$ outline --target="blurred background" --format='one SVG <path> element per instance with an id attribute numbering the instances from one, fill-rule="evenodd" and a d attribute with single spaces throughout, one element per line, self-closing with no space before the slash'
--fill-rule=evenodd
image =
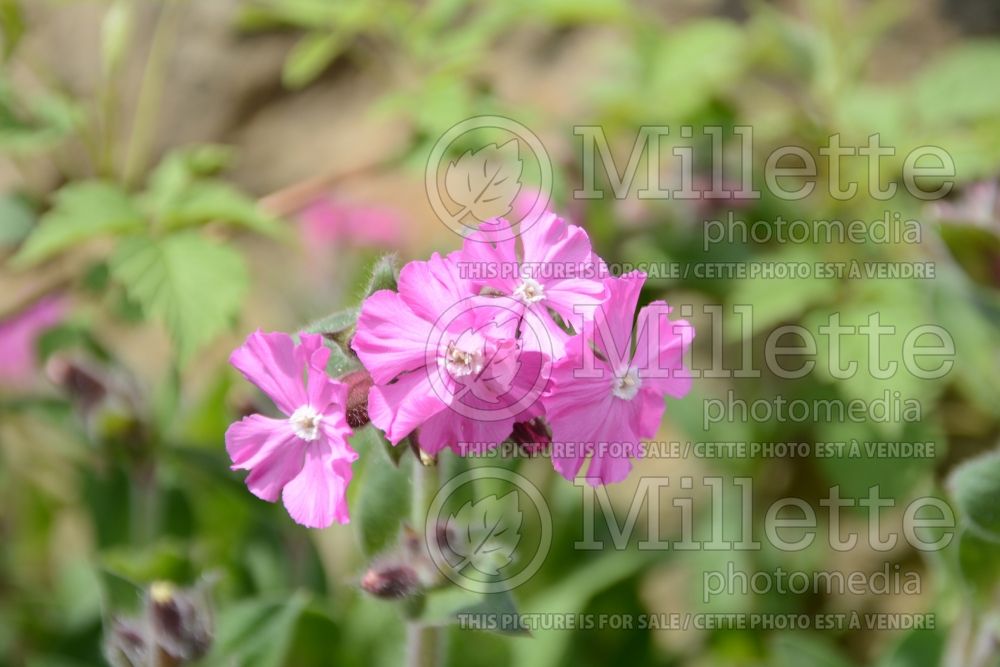
<path id="1" fill-rule="evenodd" d="M 587 230 L 607 262 L 881 261 L 934 263 L 934 280 L 814 280 L 650 279 L 643 296 L 693 308 L 700 368 L 717 345 L 730 368 L 782 323 L 817 328 L 833 313 L 854 324 L 877 312 L 901 334 L 883 339 L 885 359 L 900 352 L 902 335 L 917 324 L 940 324 L 956 339 L 956 367 L 941 381 L 865 375 L 834 382 L 824 365 L 800 381 L 776 378 L 699 380 L 689 397 L 668 407 L 659 439 L 682 441 L 916 441 L 937 443 L 930 458 L 648 459 L 608 494 L 624 518 L 641 475 L 752 476 L 760 515 L 774 498 L 796 495 L 814 504 L 837 484 L 844 496 L 861 497 L 875 484 L 902 509 L 913 496 L 948 495 L 945 480 L 958 463 L 995 448 L 1000 418 L 1000 5 L 992 0 L 872 1 L 382 0 L 0 0 L 0 622 L 0 665 L 54 667 L 103 665 L 102 645 L 128 639 L 114 619 L 132 613 L 152 581 L 171 581 L 211 600 L 215 639 L 200 665 L 399 665 L 404 631 L 397 606 L 365 596 L 357 584 L 379 543 L 358 516 L 406 517 L 407 472 L 389 465 L 373 432 L 360 431 L 350 526 L 310 532 L 294 524 L 281 507 L 255 500 L 228 466 L 222 435 L 230 422 L 269 405 L 225 363 L 230 351 L 255 329 L 288 331 L 358 301 L 374 259 L 389 250 L 408 260 L 458 248 L 460 241 L 432 212 L 423 189 L 429 148 L 448 127 L 475 114 L 494 113 L 517 119 L 541 137 L 555 166 L 554 208 Z M 646 614 L 679 612 L 930 613 L 934 630 L 540 630 L 527 637 L 448 629 L 449 665 L 851 665 L 910 666 L 994 664 L 995 579 L 1000 547 L 970 533 L 941 553 L 920 554 L 903 542 L 886 554 L 862 547 L 840 554 L 820 540 L 803 552 L 574 551 L 582 530 L 580 490 L 554 474 L 546 460 L 509 461 L 545 493 L 556 525 L 552 549 L 540 572 L 512 596 L 528 612 Z M 942 146 L 956 160 L 957 184 L 946 200 L 927 203 L 900 191 L 889 201 L 832 199 L 821 186 L 805 200 L 710 201 L 573 199 L 581 184 L 580 124 L 601 125 L 622 165 L 641 125 L 753 126 L 757 179 L 772 148 L 797 144 L 814 153 L 838 132 L 844 145 L 863 146 L 875 131 L 898 153 L 882 161 L 881 182 L 899 182 L 903 158 L 918 145 Z M 729 595 L 703 603 L 702 573 L 731 563 L 744 570 L 915 571 L 922 581 L 919 595 Z M 704 243 L 705 220 L 881 220 L 887 210 L 921 223 L 921 242 L 848 244 Z M 730 393 L 746 402 L 785 398 L 919 401 L 920 421 L 703 423 L 704 400 Z M 754 305 L 754 330 L 713 330 L 704 306 Z M 866 186 L 865 163 L 845 164 L 845 176 Z M 397 495 L 362 498 L 377 477 Z M 982 663 L 963 652 L 978 640 L 986 646 Z M 677 515 L 663 514 L 665 535 L 679 532 Z M 844 353 L 864 363 L 869 352 L 863 344 Z"/>

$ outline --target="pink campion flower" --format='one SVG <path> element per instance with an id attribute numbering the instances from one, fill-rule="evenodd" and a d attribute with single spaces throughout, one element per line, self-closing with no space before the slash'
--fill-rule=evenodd
<path id="1" fill-rule="evenodd" d="M 371 420 L 394 445 L 417 430 L 417 443 L 432 456 L 447 446 L 459 451 L 465 443 L 486 443 L 490 447 L 503 441 L 511 432 L 516 421 L 526 421 L 541 414 L 539 399 L 547 384 L 550 359 L 537 351 L 527 351 L 516 334 L 520 316 L 510 299 L 470 296 L 470 286 L 460 275 L 453 256 L 444 259 L 435 253 L 428 262 L 416 261 L 403 266 L 398 283 L 398 292 L 383 290 L 370 295 L 362 305 L 351 345 L 375 381 L 369 393 L 368 412 Z"/>
<path id="2" fill-rule="evenodd" d="M 250 491 L 263 500 L 275 503 L 280 495 L 289 514 L 297 522 L 310 528 L 326 528 L 333 522 L 349 523 L 345 493 L 352 476 L 352 463 L 358 456 L 346 440 L 351 431 L 345 419 L 348 386 L 329 377 L 324 370 L 331 351 L 324 346 L 321 335 L 301 334 L 299 345 L 286 333 L 263 333 L 259 331 L 250 335 L 244 344 L 231 354 L 230 363 L 271 398 L 285 417 L 277 419 L 255 414 L 231 425 L 225 436 L 227 451 L 232 461 L 232 469 L 251 470 L 245 481 Z"/>
<path id="3" fill-rule="evenodd" d="M 463 274 L 468 277 L 477 292 L 485 288 L 511 298 L 523 314 L 530 315 L 529 326 L 536 322 L 543 330 L 539 334 L 548 337 L 553 355 L 560 357 L 570 336 L 552 317 L 550 309 L 579 333 L 582 327 L 581 312 L 589 312 L 606 297 L 604 279 L 608 274 L 606 264 L 593 252 L 588 235 L 581 227 L 569 224 L 553 213 L 547 213 L 522 231 L 516 238 L 511 238 L 509 223 L 504 218 L 486 222 L 468 236 L 457 259 Z"/>
<path id="4" fill-rule="evenodd" d="M 553 366 L 551 386 L 544 400 L 546 416 L 552 431 L 552 462 L 558 472 L 572 481 L 579 473 L 587 457 L 591 459 L 585 476 L 590 484 L 607 484 L 623 480 L 631 470 L 631 459 L 640 455 L 640 440 L 656 435 L 665 407 L 664 396 L 683 397 L 690 389 L 691 379 L 683 366 L 683 357 L 694 336 L 694 329 L 684 320 L 671 321 L 667 318 L 670 308 L 662 301 L 653 302 L 639 311 L 636 345 L 632 352 L 632 333 L 635 310 L 645 274 L 636 272 L 617 278 L 607 278 L 609 293 L 607 301 L 597 309 L 592 324 L 567 344 L 567 355 Z"/>
<path id="5" fill-rule="evenodd" d="M 30 380 L 37 367 L 36 348 L 38 338 L 47 330 L 59 323 L 65 317 L 66 303 L 58 297 L 49 297 L 41 300 L 0 323 L 0 384 L 22 385 Z"/>

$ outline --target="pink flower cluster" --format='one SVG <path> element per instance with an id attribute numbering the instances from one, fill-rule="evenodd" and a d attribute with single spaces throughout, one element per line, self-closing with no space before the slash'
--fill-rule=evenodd
<path id="1" fill-rule="evenodd" d="M 453 253 L 407 264 L 400 272 L 397 291 L 377 290 L 362 303 L 351 347 L 371 377 L 367 415 L 395 446 L 408 437 L 430 456 L 448 448 L 461 455 L 490 448 L 526 433 L 545 442 L 556 470 L 570 481 L 582 473 L 590 484 L 609 484 L 626 478 L 643 440 L 656 434 L 665 408 L 664 396 L 683 397 L 692 384 L 683 362 L 695 331 L 686 321 L 668 319 L 670 308 L 660 300 L 636 311 L 645 275 L 611 276 L 583 229 L 549 213 L 515 235 L 504 219 L 485 224 Z M 279 420 L 254 415 L 230 427 L 226 444 L 235 468 L 250 469 L 246 484 L 259 497 L 273 501 L 281 494 L 293 519 L 313 527 L 348 521 L 344 492 L 351 476 L 350 465 L 357 455 L 345 441 L 350 432 L 344 416 L 347 386 L 324 373 L 327 351 L 318 336 L 302 335 L 298 347 L 286 334 L 255 334 L 233 354 L 232 363 L 269 395 L 287 417 Z"/>

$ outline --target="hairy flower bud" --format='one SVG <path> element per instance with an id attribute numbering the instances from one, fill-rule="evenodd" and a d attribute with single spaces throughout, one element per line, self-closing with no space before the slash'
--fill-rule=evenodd
<path id="1" fill-rule="evenodd" d="M 148 598 L 148 610 L 151 629 L 157 643 L 171 657 L 186 661 L 192 661 L 201 657 L 208 651 L 212 642 L 212 618 L 203 595 L 199 590 L 179 590 L 169 583 L 157 582 L 150 587 Z"/>
<path id="2" fill-rule="evenodd" d="M 146 628 L 139 619 L 112 619 L 112 625 L 105 638 L 104 653 L 107 660 L 114 667 L 143 667 L 149 663 L 148 652 L 149 648 L 146 636 Z"/>
<path id="3" fill-rule="evenodd" d="M 511 439 L 514 443 L 520 446 L 523 451 L 530 454 L 538 453 L 551 443 L 552 439 L 547 426 L 541 418 L 535 418 L 526 422 L 518 422 L 514 424 Z"/>
<path id="4" fill-rule="evenodd" d="M 368 412 L 368 393 L 373 383 L 370 375 L 366 371 L 362 370 L 348 374 L 340 380 L 349 386 L 346 414 L 347 422 L 352 429 L 358 429 L 368 424 L 370 420 Z"/>
<path id="5" fill-rule="evenodd" d="M 374 564 L 362 577 L 360 582 L 361 588 L 371 595 L 381 599 L 400 599 L 409 597 L 418 592 L 420 588 L 420 581 L 417 571 L 408 565 L 397 563 Z"/>
<path id="6" fill-rule="evenodd" d="M 89 410 L 103 400 L 108 392 L 108 384 L 101 372 L 80 361 L 60 356 L 54 356 L 47 361 L 45 368 L 46 374 L 50 381 L 62 389 L 73 401 L 77 403 L 85 410 Z"/>

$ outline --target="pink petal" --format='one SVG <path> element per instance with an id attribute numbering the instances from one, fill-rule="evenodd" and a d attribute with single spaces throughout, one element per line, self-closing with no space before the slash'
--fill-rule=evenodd
<path id="1" fill-rule="evenodd" d="M 637 271 L 618 278 L 612 276 L 605 281 L 608 292 L 607 300 L 597 309 L 594 325 L 594 341 L 597 346 L 614 365 L 617 360 L 627 362 L 631 357 L 631 349 L 632 331 L 637 303 L 646 275 Z"/>
<path id="2" fill-rule="evenodd" d="M 306 393 L 309 405 L 324 415 L 335 416 L 339 414 L 342 419 L 346 408 L 349 387 L 345 383 L 330 377 L 325 370 L 326 362 L 329 355 L 329 349 L 325 347 L 313 355 L 312 361 L 307 371 L 307 383 Z"/>
<path id="3" fill-rule="evenodd" d="M 443 258 L 435 252 L 427 262 L 413 261 L 404 266 L 400 273 L 399 282 L 399 294 L 414 313 L 428 322 L 433 323 L 452 306 L 463 298 L 473 295 L 472 284 L 462 278 L 456 263 L 460 259 L 460 255 L 454 253 L 447 258 Z"/>
<path id="4" fill-rule="evenodd" d="M 293 339 L 286 333 L 265 333 L 258 331 L 249 336 L 244 344 L 233 352 L 230 357 L 230 363 L 240 371 L 247 379 L 265 392 L 284 413 L 289 415 L 307 402 L 304 384 L 304 372 L 306 364 L 306 352 L 312 352 L 313 341 L 302 351 L 297 351 Z"/>
<path id="5" fill-rule="evenodd" d="M 270 502 L 276 502 L 284 487 L 301 471 L 307 443 L 294 436 L 283 451 L 276 451 L 268 458 L 258 464 L 247 477 L 245 482 L 249 490 L 257 497 Z"/>
<path id="6" fill-rule="evenodd" d="M 349 514 L 345 494 L 353 473 L 350 459 L 336 456 L 331 445 L 322 439 L 309 444 L 305 451 L 305 460 L 300 472 L 286 484 L 282 495 L 285 507 L 296 522 L 309 528 L 326 528 L 336 521 L 342 524 L 349 523 Z"/>
<path id="7" fill-rule="evenodd" d="M 14 384 L 22 383 L 29 379 L 36 366 L 36 344 L 39 337 L 46 330 L 56 325 L 64 318 L 66 307 L 64 302 L 55 296 L 40 301 L 0 323 L 0 380 L 6 380 Z"/>
<path id="8" fill-rule="evenodd" d="M 523 262 L 528 263 L 553 262 L 582 265 L 590 261 L 592 249 L 590 240 L 585 230 L 579 226 L 567 224 L 563 219 L 552 213 L 546 213 L 520 233 L 523 250 Z"/>
<path id="9" fill-rule="evenodd" d="M 636 428 L 636 435 L 641 438 L 653 438 L 657 433 L 662 422 L 662 417 L 665 411 L 666 403 L 661 392 L 652 389 L 648 389 L 644 386 L 639 391 L 631 402 L 637 407 Z"/>
<path id="10" fill-rule="evenodd" d="M 554 280 L 544 284 L 546 298 L 543 303 L 554 310 L 578 332 L 582 331 L 581 318 L 596 311 L 595 306 L 604 302 L 607 297 L 606 287 L 603 281 L 583 278 Z"/>
<path id="11" fill-rule="evenodd" d="M 371 421 L 384 432 L 391 443 L 396 444 L 424 422 L 446 408 L 443 397 L 438 395 L 429 378 L 426 370 L 421 369 L 402 375 L 395 383 L 384 385 L 375 385 L 370 389 L 368 409 Z"/>
<path id="12" fill-rule="evenodd" d="M 455 262 L 460 271 L 460 275 L 469 280 L 477 293 L 486 285 L 507 294 L 512 293 L 518 283 L 519 271 L 519 264 L 516 252 L 516 238 L 510 232 L 510 227 L 506 220 L 499 219 L 482 223 L 477 230 L 467 235 L 461 251 L 455 254 Z"/>
<path id="13" fill-rule="evenodd" d="M 659 393 L 681 398 L 689 392 L 692 382 L 690 375 L 683 366 L 684 356 L 691 344 L 695 334 L 694 328 L 685 320 L 672 321 L 666 316 L 668 305 L 661 301 L 656 301 L 643 308 L 639 314 L 639 329 L 634 357 L 631 366 L 638 370 L 644 388 L 651 388 Z M 655 326 L 658 333 L 658 341 L 650 334 Z M 659 349 L 653 350 L 654 345 Z"/>
<path id="14" fill-rule="evenodd" d="M 247 487 L 258 497 L 273 502 L 277 499 L 282 487 L 301 470 L 304 444 L 294 433 L 286 420 L 268 418 L 261 415 L 251 415 L 231 425 L 225 435 L 226 447 L 233 464 L 233 469 L 250 469 L 251 473 L 246 480 Z"/>
<path id="15" fill-rule="evenodd" d="M 421 426 L 418 433 L 418 443 L 421 449 L 430 455 L 435 455 L 446 447 L 454 449 L 459 452 L 466 451 L 482 451 L 492 448 L 509 436 L 513 428 L 514 421 L 513 417 L 497 421 L 484 421 L 471 419 L 449 408 L 438 413 Z"/>
<path id="16" fill-rule="evenodd" d="M 433 340 L 431 323 L 414 313 L 400 295 L 394 292 L 383 290 L 373 294 L 365 300 L 358 319 L 357 328 L 351 345 L 376 383 L 385 384 L 402 374 L 426 366 L 428 346 L 437 344 Z"/>
<path id="17" fill-rule="evenodd" d="M 297 438 L 287 420 L 270 418 L 254 413 L 229 426 L 225 435 L 226 448 L 232 463 L 232 469 L 251 469 L 293 440 Z"/>

